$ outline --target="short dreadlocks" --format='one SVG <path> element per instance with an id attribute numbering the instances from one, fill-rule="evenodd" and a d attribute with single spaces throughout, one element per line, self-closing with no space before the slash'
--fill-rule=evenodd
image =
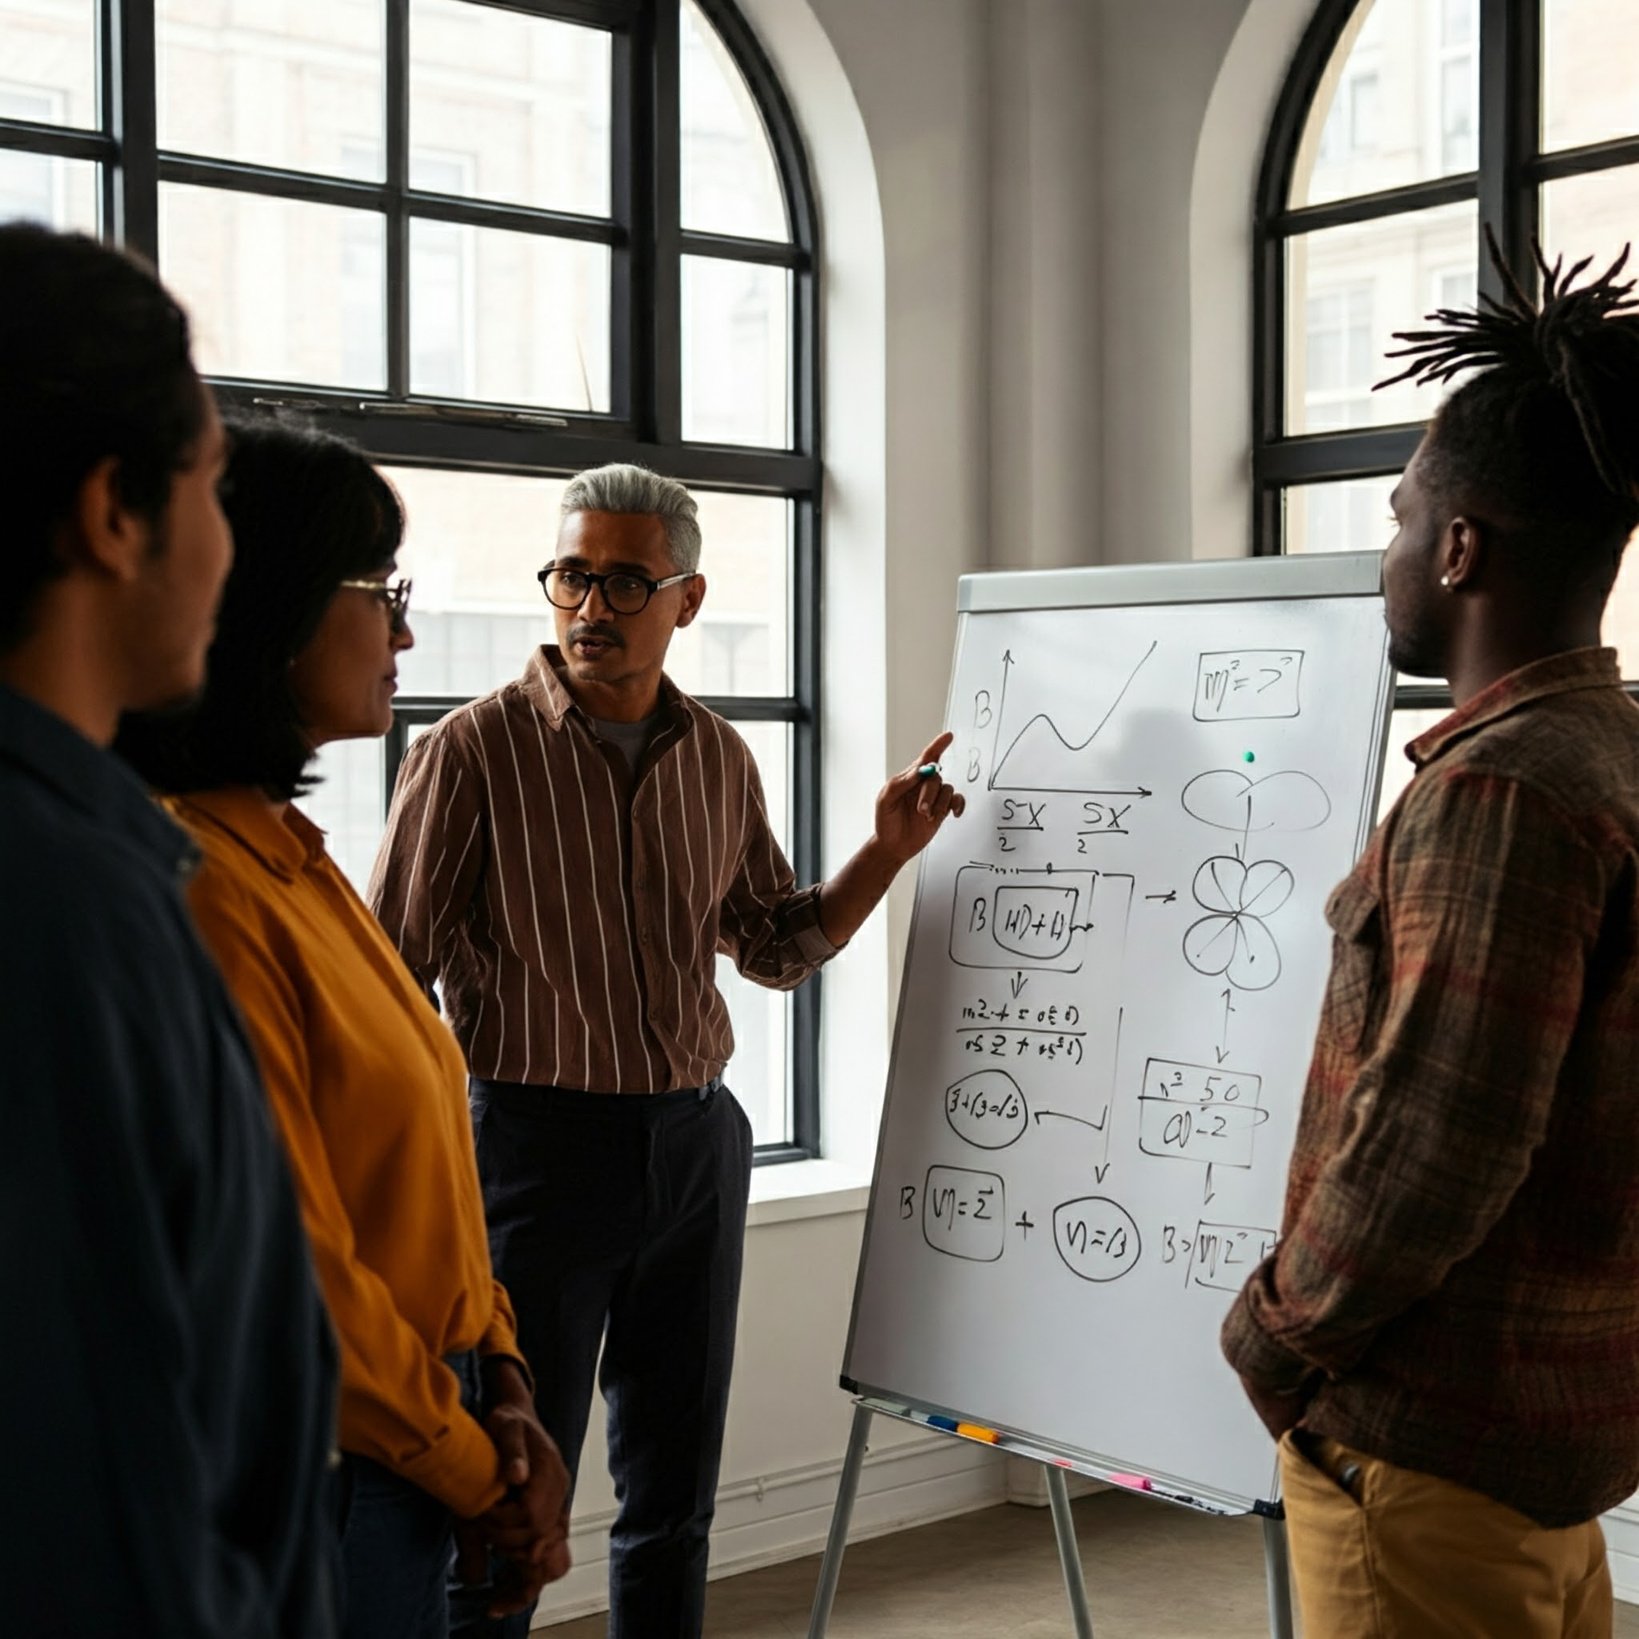
<path id="1" fill-rule="evenodd" d="M 1635 278 L 1622 279 L 1632 247 L 1626 247 L 1606 273 L 1578 286 L 1593 258 L 1565 267 L 1563 256 L 1550 265 L 1534 246 L 1544 292 L 1538 306 L 1507 266 L 1488 228 L 1489 252 L 1505 286 L 1503 300 L 1482 296 L 1476 310 L 1441 309 L 1428 316 L 1439 328 L 1395 334 L 1405 345 L 1388 355 L 1413 361 L 1388 381 L 1445 382 L 1468 370 L 1481 372 L 1458 388 L 1436 413 L 1424 446 L 1420 473 L 1436 498 L 1455 512 L 1469 510 L 1489 525 L 1512 562 L 1550 596 L 1610 590 L 1627 541 L 1639 525 L 1639 302 Z"/>

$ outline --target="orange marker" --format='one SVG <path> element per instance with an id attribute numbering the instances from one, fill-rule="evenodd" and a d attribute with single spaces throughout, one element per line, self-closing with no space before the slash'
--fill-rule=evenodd
<path id="1" fill-rule="evenodd" d="M 991 1444 L 996 1444 L 1000 1437 L 998 1432 L 972 1423 L 958 1422 L 956 1429 L 957 1433 L 968 1438 Z"/>

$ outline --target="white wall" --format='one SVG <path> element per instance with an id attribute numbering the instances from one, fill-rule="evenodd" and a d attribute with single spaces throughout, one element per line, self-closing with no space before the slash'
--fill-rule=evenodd
<path id="1" fill-rule="evenodd" d="M 876 784 L 942 727 L 957 575 L 972 569 L 1179 558 L 1244 550 L 1248 252 L 1252 187 L 1272 90 L 1308 13 L 1309 0 L 740 0 L 784 79 L 808 141 L 821 207 L 826 257 L 827 858 L 834 865 L 863 837 Z M 909 883 L 826 975 L 825 1093 L 831 1194 L 754 1205 L 713 1563 L 715 1575 L 815 1549 L 822 1543 L 849 1425 L 849 1402 L 837 1386 L 887 1052 L 891 1008 L 910 907 Z M 879 1421 L 856 1515 L 859 1533 L 890 1529 L 1002 1498 L 1007 1474 L 991 1453 Z M 595 1417 L 578 1507 L 577 1570 L 542 1606 L 541 1621 L 601 1605 L 604 1539 L 614 1503 L 599 1463 L 604 1425 Z"/>

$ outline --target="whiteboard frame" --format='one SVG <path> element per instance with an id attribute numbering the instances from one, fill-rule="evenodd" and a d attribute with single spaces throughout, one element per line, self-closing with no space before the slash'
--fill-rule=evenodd
<path id="1" fill-rule="evenodd" d="M 944 720 L 952 721 L 957 667 L 969 615 L 1075 608 L 1322 599 L 1382 595 L 1382 551 L 995 572 L 963 575 L 957 586 L 957 622 Z M 848 1370 L 855 1344 L 866 1259 L 871 1247 L 888 1113 L 885 1089 L 839 1385 L 847 1392 L 916 1423 L 916 1410 L 967 1421 L 963 1408 L 908 1403 L 905 1393 L 851 1377 Z M 1386 655 L 1378 680 L 1376 708 L 1381 726 L 1373 772 L 1367 781 L 1357 822 L 1355 856 L 1360 856 L 1375 826 L 1392 723 L 1395 674 Z M 1079 1448 L 1047 1442 L 1038 1434 L 997 1427 L 998 1448 L 1108 1481 L 1117 1473 L 1113 1465 Z M 1155 1489 L 1148 1494 L 1207 1513 L 1279 1515 L 1279 1476 L 1272 1452 L 1273 1474 L 1269 1499 L 1248 1499 L 1196 1485 L 1199 1496 Z M 919 862 L 909 935 L 902 965 L 888 1075 L 898 1060 L 905 1017 L 904 994 L 913 965 L 924 887 L 924 869 Z"/>

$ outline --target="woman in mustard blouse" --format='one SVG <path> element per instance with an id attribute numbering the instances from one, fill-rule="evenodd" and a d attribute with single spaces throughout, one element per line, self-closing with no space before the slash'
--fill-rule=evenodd
<path id="1" fill-rule="evenodd" d="M 312 783 L 306 769 L 317 749 L 331 741 L 383 736 L 391 726 L 396 657 L 414 642 L 405 617 L 409 583 L 391 580 L 404 523 L 397 495 L 356 449 L 341 440 L 277 424 L 238 425 L 222 497 L 236 546 L 201 701 L 181 719 L 129 721 L 119 747 L 196 839 L 203 856 L 189 893 L 198 924 L 242 1010 L 297 1184 L 321 1284 L 342 1349 L 337 1520 L 347 1639 L 430 1639 L 488 1632 L 491 1617 L 526 1610 L 543 1583 L 567 1569 L 564 1467 L 533 1411 L 509 1302 L 491 1272 L 460 1049 L 366 908 L 325 851 L 323 834 L 292 804 Z M 484 1582 L 487 1546 L 498 1569 L 493 1585 L 445 1594 L 454 1541 L 466 1580 Z"/>

